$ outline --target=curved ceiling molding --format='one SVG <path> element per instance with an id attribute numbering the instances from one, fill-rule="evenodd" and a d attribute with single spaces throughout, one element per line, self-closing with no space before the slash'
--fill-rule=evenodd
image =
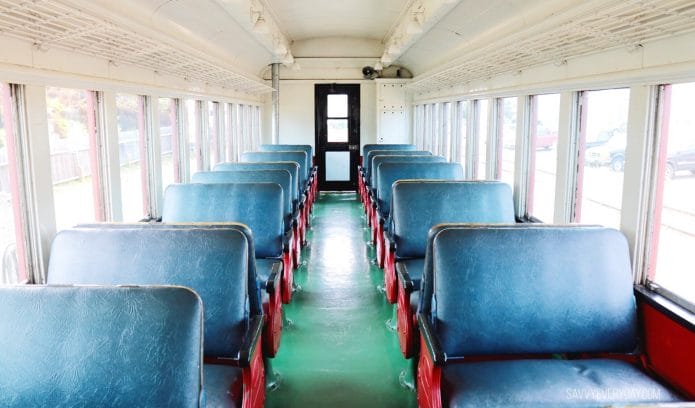
<path id="1" fill-rule="evenodd" d="M 539 21 L 526 20 L 523 27 L 515 27 L 507 32 L 497 32 L 487 36 L 480 36 L 474 41 L 455 51 L 455 58 L 450 58 L 449 62 L 416 76 L 408 87 L 416 92 L 427 93 L 480 80 L 488 79 L 501 74 L 512 73 L 543 64 L 554 63 L 559 66 L 565 65 L 571 59 L 621 47 L 631 51 L 639 50 L 644 44 L 667 37 L 695 31 L 695 4 L 690 0 L 595 0 L 582 3 Z"/>
<path id="2" fill-rule="evenodd" d="M 128 64 L 141 68 L 182 78 L 254 95 L 268 92 L 272 89 L 258 79 L 240 73 L 206 53 L 153 28 L 113 14 L 108 10 L 100 8 L 92 2 L 86 3 L 78 1 L 40 0 L 18 2 L 13 0 L 0 0 L 0 30 L 6 35 L 33 43 L 36 49 L 49 49 L 54 47 L 105 59 L 116 64 Z"/>
<path id="3" fill-rule="evenodd" d="M 458 5 L 461 0 L 412 0 L 404 10 L 383 39 L 384 49 L 380 61 L 383 66 L 388 66 L 394 62 L 445 16 L 454 8 Z"/>
<path id="4" fill-rule="evenodd" d="M 285 33 L 279 24 L 274 12 L 268 3 L 264 0 L 215 0 L 239 25 L 254 37 L 256 41 L 271 53 L 273 63 L 281 63 L 288 66 L 294 64 L 294 57 L 291 50 L 292 42 L 291 38 Z"/>

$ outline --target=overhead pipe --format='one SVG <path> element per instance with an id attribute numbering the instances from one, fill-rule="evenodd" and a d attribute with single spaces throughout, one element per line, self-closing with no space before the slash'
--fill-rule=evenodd
<path id="1" fill-rule="evenodd" d="M 271 130 L 272 144 L 279 144 L 279 112 L 280 108 L 279 103 L 279 80 L 280 66 L 281 64 L 276 62 L 271 64 L 272 94 L 272 113 Z"/>

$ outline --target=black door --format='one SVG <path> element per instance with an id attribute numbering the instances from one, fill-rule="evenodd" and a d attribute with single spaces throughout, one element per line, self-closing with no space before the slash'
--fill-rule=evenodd
<path id="1" fill-rule="evenodd" d="M 360 139 L 360 84 L 316 84 L 315 89 L 315 141 L 320 190 L 356 190 Z"/>

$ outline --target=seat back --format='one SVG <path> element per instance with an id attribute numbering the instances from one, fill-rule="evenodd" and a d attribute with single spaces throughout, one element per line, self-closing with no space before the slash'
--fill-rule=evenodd
<path id="1" fill-rule="evenodd" d="M 282 257 L 284 228 L 283 215 L 284 203 L 282 187 L 275 183 L 226 183 L 224 184 L 176 184 L 168 186 L 165 193 L 162 216 L 162 222 L 235 222 L 247 225 L 253 233 L 256 258 Z"/>
<path id="2" fill-rule="evenodd" d="M 426 155 L 391 155 L 393 154 L 383 155 L 378 154 L 373 156 L 371 161 L 372 165 L 372 169 L 378 168 L 380 164 L 385 162 L 394 163 L 442 163 L 447 162 L 446 158 L 442 156 Z M 372 190 L 376 191 L 377 187 L 376 172 L 372 171 L 370 175 L 369 185 Z M 379 151 L 375 151 L 374 153 L 379 153 Z"/>
<path id="3" fill-rule="evenodd" d="M 461 180 L 463 177 L 463 170 L 460 164 L 456 163 L 387 163 L 380 164 L 375 170 L 377 179 L 377 203 L 379 211 L 383 216 L 387 216 L 390 210 L 391 202 L 391 191 L 393 183 L 398 180 L 413 179 L 446 180 Z"/>
<path id="4" fill-rule="evenodd" d="M 391 218 L 390 230 L 396 246 L 396 258 L 425 258 L 428 230 L 435 225 L 443 223 L 462 223 L 511 224 L 515 222 L 514 208 L 511 188 L 507 184 L 496 181 L 437 181 L 401 180 L 395 182 L 392 187 Z"/>
<path id="5" fill-rule="evenodd" d="M 292 194 L 291 198 L 296 207 L 299 197 L 299 171 L 300 167 L 298 163 L 291 161 L 286 161 L 284 162 L 274 162 L 252 163 L 226 162 L 216 164 L 213 171 L 247 171 L 270 170 L 285 170 L 289 172 L 291 176 Z"/>
<path id="6" fill-rule="evenodd" d="M 413 156 L 432 155 L 432 153 L 428 151 L 420 150 L 381 150 L 377 149 L 369 152 L 365 157 L 366 160 L 363 160 L 363 164 L 364 172 L 367 181 L 370 181 L 372 176 L 373 162 L 373 158 L 378 155 L 382 156 L 387 155 L 409 156 Z"/>
<path id="7" fill-rule="evenodd" d="M 291 176 L 289 172 L 285 170 L 257 170 L 253 171 L 243 170 L 232 170 L 228 171 L 221 171 L 199 172 L 192 175 L 192 183 L 201 183 L 205 184 L 220 183 L 247 183 L 260 182 L 277 183 L 283 188 L 285 230 L 292 228 L 292 218 L 293 208 L 291 186 Z"/>
<path id="8" fill-rule="evenodd" d="M 366 159 L 369 152 L 373 150 L 399 150 L 403 151 L 416 150 L 417 147 L 413 144 L 365 144 L 362 149 L 362 165 L 364 168 L 367 164 Z"/>
<path id="9" fill-rule="evenodd" d="M 180 287 L 86 287 L 26 285 L 0 287 L 0 351 L 0 406 L 33 407 L 77 406 L 173 406 L 202 407 L 202 344 L 203 306 L 197 294 L 189 289 Z"/>
<path id="10" fill-rule="evenodd" d="M 48 284 L 146 285 L 166 284 L 190 287 L 200 295 L 205 305 L 205 354 L 209 356 L 226 357 L 236 357 L 243 339 L 249 316 L 261 314 L 255 279 L 249 277 L 249 245 L 246 235 L 236 227 L 209 227 L 205 225 L 172 226 L 161 224 L 125 224 L 118 227 L 105 224 L 100 227 L 91 226 L 68 229 L 58 233 L 52 245 L 47 276 Z"/>
<path id="11" fill-rule="evenodd" d="M 308 161 L 306 152 L 302 151 L 274 151 L 270 152 L 246 152 L 241 155 L 240 161 L 253 163 L 285 161 L 292 161 L 298 163 L 300 167 L 299 178 L 299 182 L 300 190 L 303 192 L 306 187 L 310 172 L 310 168 L 306 165 Z"/>
<path id="12" fill-rule="evenodd" d="M 440 225 L 431 231 L 431 260 L 426 261 L 424 281 L 425 287 L 420 307 L 424 313 L 431 312 L 431 321 L 445 352 L 450 356 L 512 354 L 556 353 L 632 353 L 637 345 L 637 320 L 629 253 L 626 238 L 618 231 L 602 227 L 516 224 L 505 226 Z"/>
<path id="13" fill-rule="evenodd" d="M 261 151 L 265 151 L 269 152 L 276 151 L 304 151 L 307 155 L 307 168 L 311 169 L 313 165 L 313 148 L 311 145 L 293 144 L 262 144 L 257 148 Z"/>

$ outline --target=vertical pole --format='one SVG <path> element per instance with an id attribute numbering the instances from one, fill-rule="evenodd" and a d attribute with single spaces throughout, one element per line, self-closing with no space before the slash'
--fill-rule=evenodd
<path id="1" fill-rule="evenodd" d="M 280 63 L 271 63 L 272 83 L 272 120 L 271 129 L 272 133 L 271 138 L 273 144 L 279 144 L 279 112 L 280 107 L 279 104 L 279 83 Z"/>

